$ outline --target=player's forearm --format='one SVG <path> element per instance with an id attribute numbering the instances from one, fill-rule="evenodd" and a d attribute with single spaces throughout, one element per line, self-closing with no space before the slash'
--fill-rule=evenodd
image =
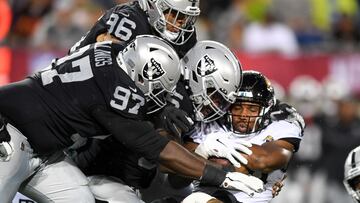
<path id="1" fill-rule="evenodd" d="M 186 142 L 181 146 L 185 147 L 188 151 L 195 153 L 195 151 L 197 147 L 199 144 L 198 143 L 190 142 Z"/>
<path id="2" fill-rule="evenodd" d="M 170 141 L 165 147 L 161 153 L 160 154 L 160 163 L 172 171 L 175 172 L 180 175 L 193 178 L 198 179 L 201 177 L 205 167 L 206 162 L 203 160 L 197 157 L 175 142 L 174 141 Z"/>
<path id="3" fill-rule="evenodd" d="M 247 158 L 248 162 L 247 167 L 248 168 L 252 170 L 259 170 L 265 173 L 268 173 L 278 169 L 284 168 L 287 164 L 291 158 L 292 152 L 284 148 L 283 148 L 276 146 L 268 145 L 264 146 L 252 145 L 251 149 L 253 153 L 250 155 L 243 155 Z"/>
<path id="4" fill-rule="evenodd" d="M 159 170 L 163 173 L 169 173 L 176 174 L 176 172 L 170 169 L 162 164 L 159 165 Z"/>

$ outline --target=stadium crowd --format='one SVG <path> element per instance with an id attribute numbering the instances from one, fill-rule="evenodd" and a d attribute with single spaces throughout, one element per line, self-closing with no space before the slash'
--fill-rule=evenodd
<path id="1" fill-rule="evenodd" d="M 311 51 L 318 52 L 334 52 L 353 51 L 359 49 L 360 32 L 359 1 L 353 0 L 339 0 L 335 1 L 319 0 L 308 1 L 284 0 L 208 0 L 201 3 L 200 7 L 202 12 L 197 22 L 197 28 L 200 32 L 198 39 L 212 39 L 223 43 L 232 48 L 254 53 L 265 52 L 277 52 L 287 54 L 302 53 Z M 76 0 L 72 1 L 68 0 L 57 1 L 49 0 L 9 0 L 13 13 L 13 20 L 11 32 L 5 43 L 12 47 L 55 48 L 67 48 L 87 31 L 101 14 L 105 10 L 112 7 L 116 4 L 127 2 L 126 0 L 115 1 L 111 0 Z M 286 40 L 279 44 L 279 40 Z"/>

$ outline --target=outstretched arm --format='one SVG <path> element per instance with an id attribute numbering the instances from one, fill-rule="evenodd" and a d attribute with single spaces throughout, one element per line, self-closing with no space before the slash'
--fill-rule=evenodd
<path id="1" fill-rule="evenodd" d="M 253 153 L 250 155 L 244 155 L 247 159 L 249 163 L 245 166 L 252 170 L 259 170 L 265 173 L 268 173 L 272 171 L 286 167 L 290 160 L 292 156 L 294 150 L 294 146 L 288 142 L 284 140 L 277 140 L 275 141 L 267 142 L 260 146 L 258 145 L 254 145 L 250 148 Z M 244 170 L 240 168 L 236 171 Z"/>
<path id="2" fill-rule="evenodd" d="M 248 173 L 248 169 L 253 170 L 259 170 L 265 173 L 267 173 L 277 169 L 280 169 L 286 167 L 292 155 L 294 150 L 294 146 L 289 142 L 285 140 L 277 140 L 275 141 L 267 142 L 262 145 L 254 145 L 248 148 L 252 151 L 252 155 L 248 155 L 243 153 L 241 155 L 247 159 L 247 164 L 236 168 L 236 171 L 244 173 Z M 194 151 L 200 145 L 196 144 L 198 143 L 188 142 L 183 145 L 189 150 Z M 211 149 L 211 146 L 208 147 Z M 219 156 L 220 158 L 223 156 Z M 212 146 L 215 147 L 217 146 Z M 225 158 L 227 157 L 222 157 Z"/>
<path id="3" fill-rule="evenodd" d="M 170 141 L 165 147 L 161 153 L 160 154 L 160 163 L 170 170 L 175 172 L 179 172 L 180 171 L 184 176 L 191 177 L 201 177 L 206 164 L 205 160 L 200 158 L 200 157 L 195 156 L 187 150 L 175 142 L 174 141 Z"/>
<path id="4" fill-rule="evenodd" d="M 97 121 L 114 136 L 116 140 L 135 152 L 138 153 L 150 161 L 158 161 L 166 167 L 180 175 L 200 180 L 201 183 L 214 186 L 218 186 L 231 189 L 235 189 L 243 191 L 250 195 L 253 195 L 255 191 L 259 192 L 263 190 L 263 182 L 259 179 L 239 173 L 228 173 L 218 168 L 208 164 L 188 151 L 180 145 L 173 141 L 169 141 L 168 139 L 157 134 L 154 128 L 148 122 L 136 120 L 128 119 L 108 110 L 102 106 L 93 107 L 92 114 Z"/>

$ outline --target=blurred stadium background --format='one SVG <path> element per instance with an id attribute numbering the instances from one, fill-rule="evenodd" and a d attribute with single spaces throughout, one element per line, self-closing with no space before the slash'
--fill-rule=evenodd
<path id="1" fill-rule="evenodd" d="M 349 151 L 360 144 L 359 100 L 360 88 L 360 0 L 201 0 L 201 16 L 197 22 L 198 38 L 216 40 L 226 44 L 236 53 L 245 69 L 254 69 L 262 72 L 272 80 L 276 90 L 276 96 L 280 99 L 290 102 L 304 115 L 307 125 L 303 142 L 290 167 L 283 191 L 271 202 L 276 203 L 344 203 L 351 202 L 342 185 L 344 161 Z M 0 0 L 0 85 L 19 80 L 39 69 L 46 67 L 53 58 L 63 56 L 72 45 L 81 38 L 105 10 L 117 4 L 127 2 L 125 0 Z"/>

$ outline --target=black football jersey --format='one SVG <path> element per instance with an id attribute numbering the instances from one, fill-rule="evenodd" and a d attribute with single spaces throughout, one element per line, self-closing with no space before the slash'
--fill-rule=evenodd
<path id="1" fill-rule="evenodd" d="M 193 119 L 194 119 L 194 108 L 192 103 L 188 96 L 190 93 L 189 87 L 188 86 L 186 82 L 183 78 L 180 78 L 180 79 L 176 87 L 175 93 L 168 99 L 168 102 L 172 103 L 174 106 L 184 111 Z"/>
<path id="2" fill-rule="evenodd" d="M 128 3 L 120 4 L 106 11 L 99 19 L 85 36 L 83 37 L 70 49 L 69 53 L 76 51 L 80 48 L 90 44 L 95 43 L 98 35 L 104 33 L 108 32 L 114 37 L 123 42 L 131 42 L 136 36 L 141 35 L 159 35 L 155 30 L 153 30 L 148 20 L 148 16 L 146 12 L 142 10 L 138 2 L 134 1 Z M 195 45 L 197 41 L 196 36 L 196 32 L 194 32 L 186 43 L 182 45 L 172 45 L 176 51 L 181 59 L 187 52 L 190 49 Z"/>
<path id="3" fill-rule="evenodd" d="M 75 51 L 82 47 L 96 42 L 96 37 L 100 34 L 108 32 L 114 37 L 126 44 L 132 41 L 136 36 L 145 34 L 154 35 L 160 35 L 150 26 L 147 13 L 142 9 L 137 1 L 127 3 L 120 4 L 106 11 L 99 19 L 85 36 L 70 49 L 70 53 Z M 183 83 L 179 82 L 176 89 L 176 94 L 172 100 L 172 102 L 176 103 L 175 105 L 186 111 L 191 116 L 193 113 L 193 109 L 191 101 L 189 99 Z M 176 45 L 172 44 L 181 59 L 197 42 L 196 31 L 195 31 L 184 45 Z"/>
<path id="4" fill-rule="evenodd" d="M 120 179 L 126 184 L 136 188 L 147 188 L 152 181 L 156 173 L 158 165 L 147 160 L 135 153 L 130 149 L 118 142 L 111 136 L 103 140 L 90 138 L 84 146 L 76 150 L 73 160 L 86 176 L 95 175 L 106 175 L 116 177 Z"/>
<path id="5" fill-rule="evenodd" d="M 142 92 L 125 72 L 117 65 L 116 56 L 123 46 L 109 42 L 103 42 L 87 46 L 72 54 L 54 61 L 49 67 L 22 81 L 4 86 L 0 88 L 0 112 L 6 116 L 29 140 L 35 151 L 42 153 L 52 152 L 56 149 L 62 149 L 72 144 L 70 137 L 73 133 L 78 133 L 82 136 L 91 136 L 109 134 L 109 132 L 97 123 L 91 115 L 91 111 L 94 106 L 100 105 L 122 117 L 135 120 L 139 120 L 143 119 L 146 113 L 146 106 L 145 97 Z"/>

